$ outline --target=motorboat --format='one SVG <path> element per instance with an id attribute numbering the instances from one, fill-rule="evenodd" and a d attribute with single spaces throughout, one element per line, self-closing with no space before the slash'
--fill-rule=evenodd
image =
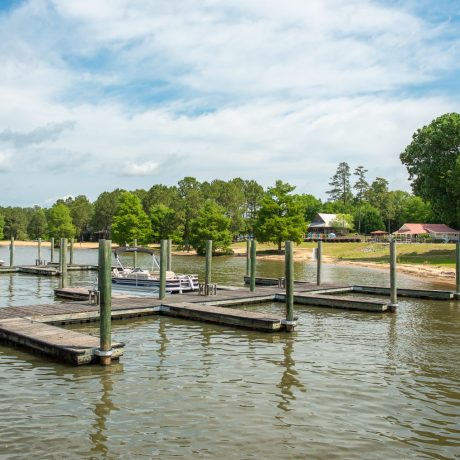
<path id="1" fill-rule="evenodd" d="M 148 248 L 127 246 L 114 249 L 114 253 L 116 264 L 112 271 L 112 283 L 114 287 L 125 288 L 132 290 L 144 291 L 148 289 L 152 289 L 158 291 L 160 284 L 160 264 L 154 252 Z M 198 290 L 199 284 L 197 274 L 179 274 L 172 271 L 166 271 L 166 291 L 172 293 L 180 293 Z M 143 253 L 151 255 L 152 259 L 152 269 L 149 270 L 138 267 L 124 267 L 119 255 L 127 253 Z"/>
<path id="2" fill-rule="evenodd" d="M 6 262 L 0 259 L 0 266 L 3 266 L 5 263 Z"/>

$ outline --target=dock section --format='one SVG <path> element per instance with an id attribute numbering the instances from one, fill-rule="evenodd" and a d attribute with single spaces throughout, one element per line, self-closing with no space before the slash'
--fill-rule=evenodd
<path id="1" fill-rule="evenodd" d="M 87 364 L 98 361 L 99 337 L 92 336 L 64 329 L 47 324 L 23 318 L 8 319 L 0 320 L 0 339 L 5 342 L 11 344 L 16 345 L 64 362 L 75 365 L 80 365 Z M 112 359 L 118 359 L 123 353 L 124 343 L 116 342 L 112 344 Z"/>

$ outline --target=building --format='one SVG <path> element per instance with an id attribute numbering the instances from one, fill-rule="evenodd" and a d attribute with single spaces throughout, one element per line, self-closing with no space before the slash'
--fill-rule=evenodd
<path id="1" fill-rule="evenodd" d="M 402 227 L 392 234 L 397 240 L 411 242 L 423 241 L 424 239 L 442 240 L 447 242 L 452 241 L 460 241 L 460 231 L 451 228 L 444 224 L 434 224 L 412 223 L 405 223 Z"/>
<path id="2" fill-rule="evenodd" d="M 348 233 L 350 226 L 346 219 L 341 223 L 340 214 L 317 213 L 315 217 L 308 227 L 308 232 L 310 235 L 317 234 L 323 234 L 327 235 L 331 233 L 338 234 Z M 347 216 L 346 214 L 341 216 Z"/>

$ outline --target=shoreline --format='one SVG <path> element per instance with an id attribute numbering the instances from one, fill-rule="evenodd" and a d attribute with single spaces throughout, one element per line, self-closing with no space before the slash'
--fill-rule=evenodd
<path id="1" fill-rule="evenodd" d="M 398 264 L 397 271 L 404 274 L 433 281 L 434 280 L 451 287 L 455 287 L 456 273 L 455 268 L 424 264 Z M 326 263 L 349 266 L 354 266 L 389 271 L 389 263 L 380 263 L 370 262 L 363 260 L 345 260 L 323 255 L 323 261 Z M 314 263 L 311 254 L 311 248 L 296 248 L 294 252 L 294 260 Z M 100 243 L 96 242 L 74 242 L 74 249 L 98 249 Z M 267 260 L 284 260 L 284 254 L 259 254 L 256 259 Z M 15 241 L 15 246 L 22 247 L 37 247 L 37 241 Z M 247 249 L 240 247 L 233 248 L 235 257 L 244 257 Z M 197 254 L 192 250 L 188 252 L 182 251 L 172 251 L 172 255 L 193 256 Z M 9 246 L 10 241 L 4 240 L 0 242 L 0 247 L 5 246 Z M 50 241 L 42 241 L 41 247 L 50 247 Z M 118 247 L 114 243 L 113 247 Z"/>

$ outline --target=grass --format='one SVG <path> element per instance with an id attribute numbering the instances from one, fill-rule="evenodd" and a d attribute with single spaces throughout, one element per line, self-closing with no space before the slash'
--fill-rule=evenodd
<path id="1" fill-rule="evenodd" d="M 450 267 L 455 267 L 455 244 L 442 244 L 417 243 L 413 244 L 397 244 L 397 259 L 399 263 L 408 264 L 423 264 Z M 323 243 L 323 255 L 343 260 L 381 263 L 389 263 L 389 245 L 384 243 Z M 277 249 L 276 245 L 258 243 L 256 252 L 264 254 L 276 253 Z M 316 247 L 316 243 L 308 242 L 297 246 L 302 249 L 311 249 Z M 246 245 L 244 242 L 232 245 L 233 248 L 245 249 Z"/>

